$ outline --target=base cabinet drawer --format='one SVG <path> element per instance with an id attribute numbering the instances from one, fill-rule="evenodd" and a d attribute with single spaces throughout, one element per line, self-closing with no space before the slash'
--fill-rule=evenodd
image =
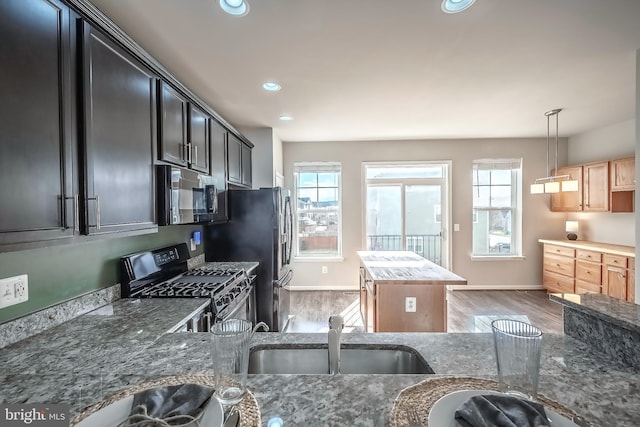
<path id="1" fill-rule="evenodd" d="M 583 281 L 591 283 L 599 287 L 601 283 L 602 275 L 602 269 L 601 265 L 591 262 L 579 260 L 576 263 L 575 278 Z"/>
<path id="2" fill-rule="evenodd" d="M 575 259 L 571 258 L 555 256 L 546 255 L 544 258 L 544 270 L 554 273 L 565 275 L 573 278 L 575 273 Z"/>
<path id="3" fill-rule="evenodd" d="M 582 280 L 576 279 L 575 284 L 575 294 L 593 293 L 597 293 L 597 294 L 601 293 L 601 286 L 598 282 L 598 284 L 587 282 Z"/>
<path id="4" fill-rule="evenodd" d="M 544 249 L 545 257 L 548 255 L 555 255 L 574 258 L 575 254 L 575 249 L 567 247 L 548 244 L 544 244 Z"/>
<path id="5" fill-rule="evenodd" d="M 551 292 L 564 293 L 574 293 L 574 279 L 566 276 L 548 271 L 543 271 L 543 285 L 547 290 Z"/>

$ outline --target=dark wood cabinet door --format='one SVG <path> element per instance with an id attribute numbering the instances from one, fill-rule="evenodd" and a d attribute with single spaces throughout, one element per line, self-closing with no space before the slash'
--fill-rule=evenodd
<path id="1" fill-rule="evenodd" d="M 193 104 L 189 104 L 189 128 L 188 137 L 190 154 L 189 154 L 190 168 L 209 175 L 210 149 L 210 135 L 209 124 L 210 118 L 208 114 Z"/>
<path id="2" fill-rule="evenodd" d="M 160 107 L 159 105 L 160 112 L 159 116 L 160 124 L 159 128 L 160 132 L 159 138 L 160 142 L 159 153 L 160 151 L 160 159 L 181 166 L 187 166 L 188 162 L 187 131 L 187 123 L 188 119 L 187 114 L 188 103 L 186 98 L 166 82 L 160 81 Z"/>
<path id="3" fill-rule="evenodd" d="M 70 22 L 71 11 L 61 2 L 56 0 L 1 0 L 0 6 L 0 119 L 0 245 L 70 237 L 74 234 L 75 221 L 73 151 L 75 141 L 73 103 L 74 70 L 71 65 L 75 45 Z"/>
<path id="4" fill-rule="evenodd" d="M 252 151 L 250 147 L 243 143 L 242 142 L 241 149 L 241 160 L 242 166 L 241 170 L 242 178 L 242 184 L 250 188 L 251 188 L 252 184 Z"/>
<path id="5" fill-rule="evenodd" d="M 216 121 L 212 119 L 210 122 L 211 148 L 211 176 L 214 178 L 216 187 L 218 193 L 217 197 L 218 201 L 218 210 L 213 219 L 214 222 L 224 222 L 228 221 L 228 195 L 226 177 L 226 152 L 227 130 L 220 124 Z"/>
<path id="6" fill-rule="evenodd" d="M 132 230 L 157 229 L 155 202 L 153 163 L 157 138 L 156 104 L 157 78 L 149 69 L 103 34 L 85 22 L 81 22 L 82 37 L 83 71 L 84 130 L 85 184 L 84 188 L 86 214 L 84 219 L 85 231 L 89 234 Z"/>
<path id="7" fill-rule="evenodd" d="M 237 184 L 242 184 L 242 146 L 244 145 L 241 140 L 231 133 L 229 133 L 227 139 L 227 169 L 228 167 L 227 179 L 231 182 Z"/>

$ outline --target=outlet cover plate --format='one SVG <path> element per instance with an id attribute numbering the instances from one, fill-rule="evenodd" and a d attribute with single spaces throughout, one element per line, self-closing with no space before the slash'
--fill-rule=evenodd
<path id="1" fill-rule="evenodd" d="M 416 297 L 405 297 L 405 312 L 416 312 Z"/>
<path id="2" fill-rule="evenodd" d="M 3 279 L 0 279 L 0 308 L 2 308 L 24 302 L 28 301 L 28 276 L 26 274 Z"/>

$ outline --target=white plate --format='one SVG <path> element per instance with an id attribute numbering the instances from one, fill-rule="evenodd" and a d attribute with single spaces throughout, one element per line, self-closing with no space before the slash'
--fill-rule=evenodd
<path id="1" fill-rule="evenodd" d="M 490 394 L 501 394 L 497 392 L 489 390 L 463 390 L 450 393 L 444 396 L 434 403 L 430 411 L 428 418 L 428 425 L 442 427 L 459 427 L 460 424 L 455 420 L 455 411 L 465 402 L 470 398 L 477 395 Z M 567 418 L 550 409 L 545 406 L 545 411 L 552 427 L 577 427 L 577 425 Z"/>
<path id="2" fill-rule="evenodd" d="M 76 427 L 115 427 L 129 416 L 134 396 L 130 395 L 90 415 L 77 424 Z M 221 427 L 223 423 L 223 409 L 218 399 L 212 396 L 208 403 L 200 423 L 201 426 L 214 427 Z M 195 425 L 197 424 L 193 423 L 188 426 Z"/>

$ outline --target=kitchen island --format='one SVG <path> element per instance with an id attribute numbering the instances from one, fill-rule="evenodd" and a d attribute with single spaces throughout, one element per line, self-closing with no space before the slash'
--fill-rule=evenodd
<path id="1" fill-rule="evenodd" d="M 358 251 L 361 262 L 360 269 L 360 308 L 366 332 L 447 332 L 447 285 L 467 285 L 467 280 L 440 266 L 410 251 Z"/>
<path id="2" fill-rule="evenodd" d="M 27 339 L 1 349 L 0 403 L 68 403 L 73 415 L 121 390 L 147 380 L 170 375 L 211 375 L 213 371 L 209 348 L 210 341 L 208 333 L 166 333 L 201 307 L 208 300 L 188 299 L 160 299 L 128 300 L 120 300 Z M 415 348 L 434 370 L 435 375 L 250 375 L 248 385 L 260 407 L 262 426 L 275 417 L 281 418 L 286 426 L 387 426 L 394 400 L 403 389 L 426 379 L 452 375 L 496 378 L 491 334 L 387 333 L 375 334 L 342 334 L 343 344 L 399 344 Z M 540 386 L 542 394 L 571 408 L 597 426 L 636 426 L 640 424 L 640 372 L 636 369 L 614 365 L 610 360 L 579 341 L 559 335 L 546 335 L 544 340 Z M 256 333 L 251 346 L 327 344 L 327 334 Z"/>

